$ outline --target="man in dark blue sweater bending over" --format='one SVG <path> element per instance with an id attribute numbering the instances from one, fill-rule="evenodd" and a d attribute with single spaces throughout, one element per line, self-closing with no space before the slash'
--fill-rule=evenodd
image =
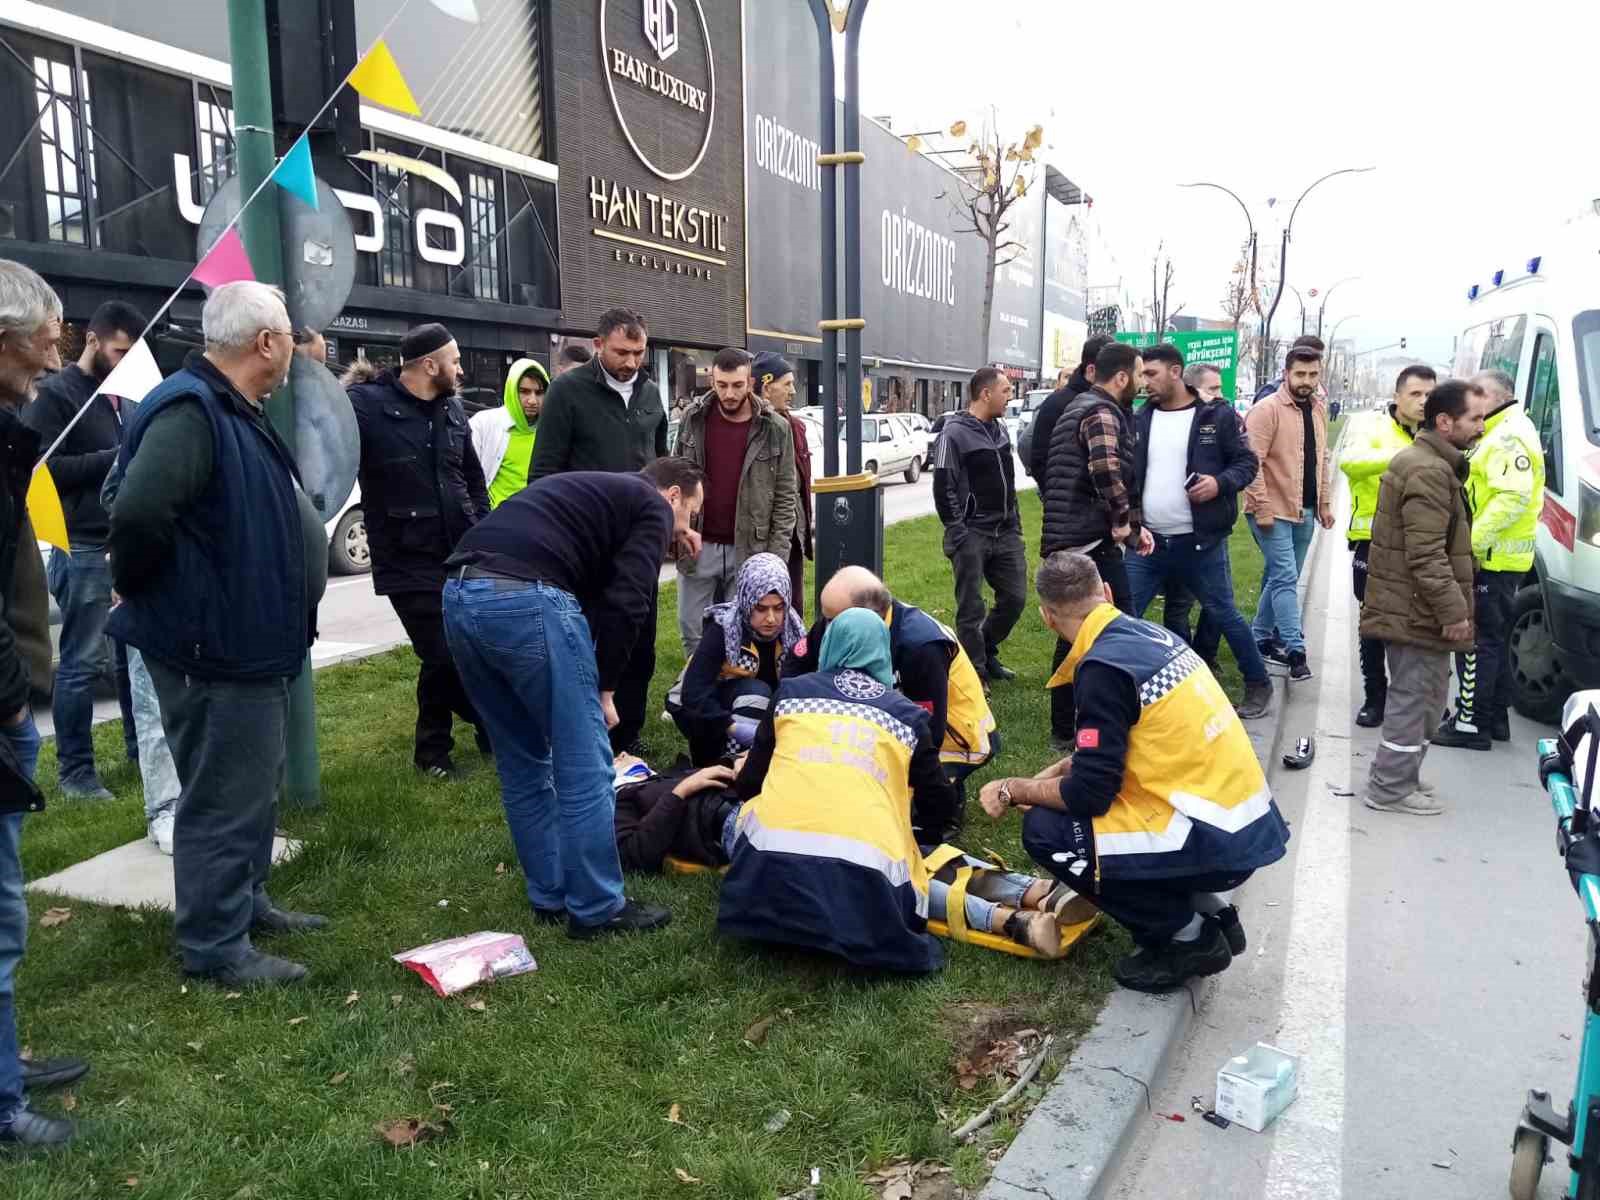
<path id="1" fill-rule="evenodd" d="M 614 830 L 614 770 L 608 730 L 619 722 L 613 696 L 637 639 L 656 636 L 650 622 L 657 578 L 670 544 L 685 537 L 703 502 L 703 472 L 682 458 L 658 458 L 638 473 L 572 472 L 542 478 L 503 502 L 463 536 L 448 564 L 443 603 L 446 636 L 461 679 L 494 744 L 505 810 L 536 918 L 553 923 L 566 918 L 569 937 L 586 938 L 609 932 L 654 930 L 669 923 L 669 912 L 625 898 Z"/>

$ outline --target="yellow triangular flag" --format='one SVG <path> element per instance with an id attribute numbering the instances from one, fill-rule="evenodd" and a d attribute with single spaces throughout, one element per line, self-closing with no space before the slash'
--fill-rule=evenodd
<path id="1" fill-rule="evenodd" d="M 361 95 L 378 104 L 419 117 L 420 110 L 385 41 L 380 39 L 356 66 L 348 81 Z"/>
<path id="2" fill-rule="evenodd" d="M 70 549 L 64 513 L 57 489 L 47 465 L 42 464 L 34 470 L 26 497 L 26 503 L 36 537 L 69 554 Z"/>

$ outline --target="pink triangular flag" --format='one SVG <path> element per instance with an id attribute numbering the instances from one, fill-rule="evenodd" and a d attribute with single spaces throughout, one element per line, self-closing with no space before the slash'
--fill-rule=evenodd
<path id="1" fill-rule="evenodd" d="M 255 279 L 254 273 L 237 228 L 230 228 L 214 245 L 193 271 L 192 279 L 209 288 L 214 288 L 234 281 Z"/>

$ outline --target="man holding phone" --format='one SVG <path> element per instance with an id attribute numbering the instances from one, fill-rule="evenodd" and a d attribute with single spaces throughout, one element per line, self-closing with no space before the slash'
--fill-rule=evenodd
<path id="1" fill-rule="evenodd" d="M 1246 719 L 1267 715 L 1271 690 L 1265 662 L 1235 604 L 1225 544 L 1238 518 L 1237 495 L 1251 484 L 1260 465 L 1230 404 L 1206 401 L 1184 381 L 1184 360 L 1176 347 L 1165 343 L 1144 350 L 1141 381 L 1151 401 L 1134 417 L 1138 430 L 1136 475 L 1143 500 L 1144 522 L 1154 538 L 1154 550 L 1147 556 L 1126 559 L 1133 615 L 1140 618 L 1157 592 L 1177 585 L 1197 598 L 1203 611 L 1225 636 L 1245 679 L 1245 694 L 1236 711 Z"/>

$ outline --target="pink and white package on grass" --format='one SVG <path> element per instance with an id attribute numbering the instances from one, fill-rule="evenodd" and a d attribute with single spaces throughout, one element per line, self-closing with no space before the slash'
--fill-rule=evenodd
<path id="1" fill-rule="evenodd" d="M 507 933 L 485 931 L 428 944 L 394 955 L 393 960 L 415 972 L 441 997 L 448 997 L 480 983 L 536 971 L 537 965 L 521 936 Z"/>

